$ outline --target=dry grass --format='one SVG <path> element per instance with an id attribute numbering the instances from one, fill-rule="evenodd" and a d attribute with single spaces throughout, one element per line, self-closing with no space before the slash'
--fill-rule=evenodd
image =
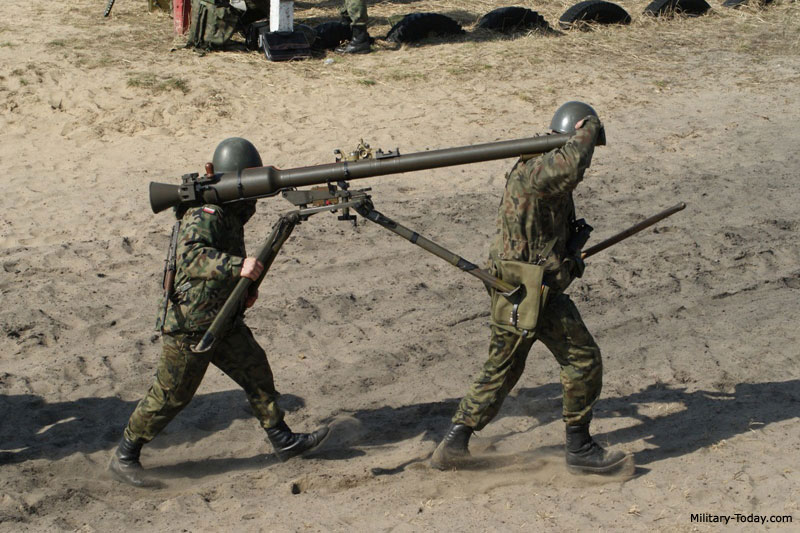
<path id="1" fill-rule="evenodd" d="M 147 89 L 154 94 L 158 94 L 165 91 L 178 90 L 185 94 L 189 92 L 189 85 L 187 81 L 181 78 L 168 76 L 164 77 L 151 73 L 135 73 L 128 78 L 127 85 L 131 87 Z"/>
<path id="2" fill-rule="evenodd" d="M 783 54 L 800 53 L 800 6 L 793 2 L 779 2 L 764 9 L 748 7 L 733 10 L 715 4 L 707 15 L 699 17 L 650 17 L 641 14 L 647 2 L 618 1 L 632 15 L 632 24 L 625 26 L 596 26 L 590 31 L 568 31 L 559 36 L 546 36 L 536 32 L 512 37 L 488 35 L 472 31 L 475 22 L 484 14 L 501 5 L 495 2 L 422 1 L 412 5 L 382 2 L 370 6 L 370 34 L 384 36 L 389 30 L 388 18 L 413 12 L 436 12 L 449 15 L 458 20 L 467 31 L 466 35 L 449 39 L 430 39 L 414 46 L 404 46 L 397 52 L 383 52 L 388 61 L 374 65 L 372 76 L 376 81 L 412 83 L 430 78 L 431 73 L 459 78 L 472 76 L 483 71 L 491 71 L 493 77 L 510 78 L 519 75 L 519 65 L 532 67 L 531 73 L 540 68 L 572 62 L 589 63 L 596 59 L 604 64 L 603 70 L 607 78 L 632 69 L 653 77 L 653 84 L 679 84 L 680 76 L 662 76 L 660 72 L 678 70 L 695 57 L 711 53 L 731 56 L 742 63 Z M 537 11 L 554 27 L 558 27 L 558 19 L 575 1 L 516 2 Z M 315 23 L 325 20 L 337 20 L 338 4 L 330 3 L 323 6 L 296 10 L 297 22 Z M 398 67 L 405 54 L 418 55 L 424 52 L 425 61 L 409 61 Z M 318 75 L 326 75 L 325 67 L 312 61 L 310 70 Z M 346 57 L 341 63 L 345 66 L 353 60 Z"/>
<path id="3" fill-rule="evenodd" d="M 54 39 L 45 44 L 82 68 L 126 68 L 141 61 L 168 66 L 171 61 L 191 66 L 191 77 L 210 78 L 221 68 L 242 76 L 263 77 L 263 85 L 268 88 L 297 78 L 356 84 L 360 87 L 411 86 L 454 80 L 467 89 L 487 78 L 503 81 L 531 80 L 530 87 L 508 95 L 521 102 L 543 108 L 554 105 L 557 95 L 551 84 L 534 82 L 540 73 L 557 69 L 573 74 L 559 80 L 565 87 L 594 86 L 598 91 L 611 90 L 616 80 L 635 75 L 649 81 L 655 93 L 680 88 L 687 65 L 703 63 L 709 77 L 724 64 L 741 65 L 741 83 L 759 83 L 748 75 L 748 65 L 770 61 L 800 53 L 800 4 L 783 0 L 764 8 L 729 9 L 715 3 L 707 16 L 660 18 L 641 15 L 647 1 L 624 0 L 617 2 L 633 16 L 631 25 L 596 26 L 590 31 L 566 31 L 554 36 L 535 32 L 507 37 L 473 29 L 479 17 L 503 4 L 494 1 L 462 2 L 451 0 L 424 0 L 413 4 L 386 2 L 370 3 L 370 34 L 380 38 L 390 29 L 389 19 L 414 12 L 435 12 L 449 15 L 459 21 L 468 33 L 454 38 L 436 38 L 394 50 L 379 39 L 374 54 L 355 57 L 329 55 L 300 62 L 268 63 L 260 52 L 197 53 L 181 49 L 181 39 L 174 36 L 168 14 L 146 12 L 146 2 L 140 1 L 115 6 L 114 19 L 99 21 L 86 10 L 75 11 L 75 27 L 91 29 L 103 43 L 102 55 L 84 39 Z M 340 0 L 331 0 L 320 3 L 296 3 L 295 22 L 311 24 L 339 19 Z M 177 90 L 196 95 L 198 84 L 166 79 L 169 75 L 159 70 L 160 79 L 131 76 L 129 85 L 154 91 Z M 548 0 L 516 3 L 537 11 L 556 29 L 560 15 L 575 3 L 571 0 Z M 647 96 L 617 95 L 620 106 L 628 100 Z M 131 58 L 129 62 L 109 61 L 109 57 Z M 770 75 L 786 76 L 778 70 Z"/>
<path id="4" fill-rule="evenodd" d="M 426 50 L 426 58 L 435 61 L 437 56 L 449 64 L 454 55 L 457 61 L 468 55 L 491 66 L 528 55 L 532 65 L 559 63 L 577 58 L 600 57 L 607 61 L 611 52 L 619 62 L 629 67 L 629 63 L 661 65 L 676 60 L 676 52 L 683 50 L 710 51 L 725 50 L 756 55 L 774 51 L 769 48 L 781 46 L 786 53 L 800 51 L 800 4 L 786 0 L 779 0 L 765 8 L 749 7 L 730 9 L 715 3 L 707 16 L 691 17 L 657 18 L 641 14 L 648 1 L 623 0 L 616 2 L 632 15 L 632 24 L 625 26 L 597 26 L 590 32 L 573 30 L 556 37 L 535 33 L 510 37 L 471 31 L 481 15 L 505 4 L 492 1 L 457 2 L 452 0 L 424 0 L 413 4 L 386 2 L 369 3 L 370 33 L 378 37 L 385 36 L 390 28 L 389 19 L 415 12 L 435 12 L 450 16 L 460 22 L 468 34 L 450 39 L 430 39 L 414 47 Z M 128 25 L 130 31 L 115 31 L 116 37 L 108 46 L 136 46 L 138 51 L 164 54 L 165 46 L 174 47 L 168 15 L 161 13 L 146 13 L 146 2 L 124 9 L 115 5 L 115 26 Z M 333 0 L 320 3 L 298 3 L 295 7 L 295 22 L 313 25 L 325 21 L 338 20 L 341 1 Z M 527 1 L 513 3 L 537 11 L 554 27 L 558 29 L 558 18 L 575 2 L 571 0 L 545 0 L 537 2 Z M 238 62 L 263 62 L 262 55 L 255 53 L 227 53 L 227 60 Z M 391 67 L 396 60 L 379 40 L 377 50 L 383 50 Z M 97 19 L 93 17 L 84 22 L 97 28 Z M 784 36 L 779 45 L 774 35 Z M 296 69 L 291 62 L 283 68 Z M 400 76 L 412 80 L 420 76 Z M 773 35 L 772 39 L 764 39 L 764 35 Z M 410 47 L 403 46 L 400 53 Z"/>

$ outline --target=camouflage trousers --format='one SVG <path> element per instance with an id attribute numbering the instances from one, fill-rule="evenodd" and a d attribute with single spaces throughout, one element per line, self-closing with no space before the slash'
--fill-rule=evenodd
<path id="1" fill-rule="evenodd" d="M 340 11 L 341 17 L 349 17 L 352 26 L 359 25 L 366 26 L 368 21 L 366 0 L 344 0 L 344 5 Z"/>
<path id="2" fill-rule="evenodd" d="M 602 366 L 600 350 L 585 325 L 575 305 L 567 295 L 559 293 L 551 295 L 540 317 L 535 338 L 525 338 L 492 325 L 489 357 L 479 375 L 472 384 L 468 393 L 461 401 L 452 422 L 469 426 L 479 431 L 496 416 L 504 400 L 520 378 L 524 369 L 527 356 L 535 340 L 540 340 L 552 353 L 561 367 L 560 375 L 563 394 L 563 419 L 569 425 L 587 424 L 592 418 L 592 407 L 600 395 L 602 384 Z"/>
<path id="3" fill-rule="evenodd" d="M 239 321 L 225 337 L 218 339 L 213 349 L 206 353 L 193 353 L 190 348 L 200 340 L 201 334 L 180 334 L 164 335 L 162 351 L 154 381 L 144 398 L 140 401 L 130 418 L 124 434 L 127 439 L 149 442 L 191 401 L 203 378 L 209 364 L 213 364 L 234 380 L 245 392 L 249 402 L 264 429 L 273 427 L 283 419 L 283 414 L 276 402 L 278 395 L 274 386 L 273 376 L 264 351 L 258 344 L 247 326 Z"/>

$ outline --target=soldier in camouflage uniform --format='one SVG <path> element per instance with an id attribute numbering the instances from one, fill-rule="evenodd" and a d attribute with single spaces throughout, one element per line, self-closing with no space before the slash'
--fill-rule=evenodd
<path id="1" fill-rule="evenodd" d="M 294 434 L 283 420 L 284 414 L 275 401 L 278 396 L 266 355 L 243 320 L 244 309 L 227 325 L 226 332 L 209 352 L 195 353 L 190 350 L 200 339 L 241 277 L 257 280 L 265 268 L 255 257 L 247 257 L 244 242 L 244 225 L 255 212 L 255 200 L 224 205 L 202 205 L 178 214 L 181 222 L 176 257 L 175 289 L 164 320 L 159 315 L 157 326 L 163 333 L 163 347 L 153 384 L 134 410 L 124 431 L 123 438 L 112 458 L 109 469 L 118 480 L 137 486 L 154 485 L 146 476 L 139 460 L 142 445 L 153 439 L 190 401 L 200 384 L 209 364 L 215 365 L 243 388 L 254 412 L 280 460 L 285 460 L 317 446 L 327 434 L 328 428 L 322 428 L 309 434 Z M 215 152 L 213 161 L 217 172 L 228 172 L 263 165 L 256 149 L 245 139 L 233 138 L 222 142 Z M 244 307 L 252 306 L 258 296 L 255 292 L 248 295 Z"/>
<path id="2" fill-rule="evenodd" d="M 352 39 L 344 45 L 336 48 L 336 52 L 340 53 L 355 54 L 369 53 L 371 50 L 370 37 L 367 31 L 367 26 L 368 18 L 366 0 L 344 0 L 343 6 L 340 12 L 342 22 L 351 26 L 352 34 Z"/>
<path id="3" fill-rule="evenodd" d="M 607 474 L 616 473 L 628 463 L 628 456 L 620 452 L 607 452 L 589 436 L 589 423 L 592 417 L 592 407 L 600 394 L 602 382 L 602 367 L 600 351 L 570 297 L 563 292 L 574 278 L 582 275 L 584 267 L 579 251 L 569 246 L 576 214 L 571 191 L 583 180 L 585 170 L 589 167 L 595 145 L 604 131 L 592 107 L 579 102 L 567 102 L 556 113 L 550 127 L 556 133 L 575 133 L 564 147 L 526 161 L 519 160 L 509 173 L 498 217 L 498 232 L 490 251 L 490 266 L 496 273 L 499 260 L 512 260 L 532 263 L 545 256 L 545 274 L 543 282 L 550 290 L 533 336 L 527 336 L 492 325 L 488 359 L 452 418 L 452 426 L 432 456 L 432 466 L 441 469 L 456 468 L 469 456 L 468 441 L 473 432 L 481 430 L 496 416 L 504 400 L 522 374 L 527 356 L 535 340 L 540 340 L 553 354 L 560 366 L 563 395 L 563 418 L 566 423 L 566 461 L 570 472 Z"/>

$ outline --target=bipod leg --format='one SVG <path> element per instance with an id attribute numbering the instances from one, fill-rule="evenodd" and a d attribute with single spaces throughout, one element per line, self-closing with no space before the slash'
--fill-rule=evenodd
<path id="1" fill-rule="evenodd" d="M 211 349 L 222 329 L 241 307 L 245 296 L 251 288 L 259 286 L 284 243 L 288 238 L 301 218 L 297 212 L 292 212 L 281 216 L 265 242 L 259 250 L 256 257 L 265 267 L 257 282 L 245 277 L 240 278 L 236 285 L 212 323 L 199 342 L 191 350 L 196 353 L 206 352 Z"/>
<path id="2" fill-rule="evenodd" d="M 621 241 L 626 239 L 637 233 L 682 210 L 687 206 L 683 201 L 673 206 L 634 225 L 599 243 L 587 249 L 582 252 L 581 258 L 585 259 L 610 247 Z"/>
<path id="3" fill-rule="evenodd" d="M 487 286 L 495 289 L 508 297 L 519 289 L 484 270 L 472 263 L 412 230 L 376 211 L 371 205 L 365 204 L 355 208 L 361 216 L 383 227 L 453 265 L 465 272 L 479 279 Z"/>

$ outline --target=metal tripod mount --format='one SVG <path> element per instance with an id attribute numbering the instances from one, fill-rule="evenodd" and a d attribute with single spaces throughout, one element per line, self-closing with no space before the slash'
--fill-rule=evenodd
<path id="1" fill-rule="evenodd" d="M 509 297 L 518 291 L 521 287 L 516 287 L 500 279 L 460 256 L 389 218 L 374 209 L 372 202 L 368 201 L 354 208 L 361 216 L 383 227 L 434 255 L 457 267 L 463 271 L 481 280 L 487 287 L 494 288 L 505 296 Z"/>
<path id="2" fill-rule="evenodd" d="M 370 189 L 350 191 L 345 181 L 337 184 L 329 183 L 327 187 L 316 187 L 309 190 L 287 190 L 282 192 L 283 197 L 301 209 L 282 214 L 265 242 L 259 250 L 256 257 L 264 266 L 262 273 L 256 281 L 246 278 L 241 278 L 210 326 L 201 339 L 191 350 L 197 353 L 202 353 L 210 350 L 226 325 L 241 308 L 246 294 L 253 288 L 259 286 L 284 243 L 291 234 L 296 225 L 317 213 L 343 211 L 337 219 L 356 222 L 355 217 L 348 212 L 351 208 L 368 220 L 385 228 L 480 280 L 488 287 L 494 288 L 506 296 L 511 296 L 520 289 L 496 277 L 472 263 L 412 230 L 396 222 L 375 210 L 370 197 L 367 193 Z"/>
<path id="3" fill-rule="evenodd" d="M 321 192 L 313 190 L 308 191 L 284 191 L 283 195 L 293 203 L 299 202 L 302 208 L 281 215 L 273 227 L 270 234 L 256 255 L 256 259 L 265 266 L 257 281 L 242 276 L 210 326 L 201 339 L 191 350 L 196 353 L 203 353 L 210 350 L 224 328 L 237 312 L 241 310 L 245 298 L 249 291 L 258 288 L 286 240 L 288 239 L 297 224 L 320 212 L 334 212 L 340 209 L 347 209 L 358 206 L 368 198 L 363 190 L 353 193 L 337 190 Z M 306 207 L 311 203 L 313 207 Z"/>

